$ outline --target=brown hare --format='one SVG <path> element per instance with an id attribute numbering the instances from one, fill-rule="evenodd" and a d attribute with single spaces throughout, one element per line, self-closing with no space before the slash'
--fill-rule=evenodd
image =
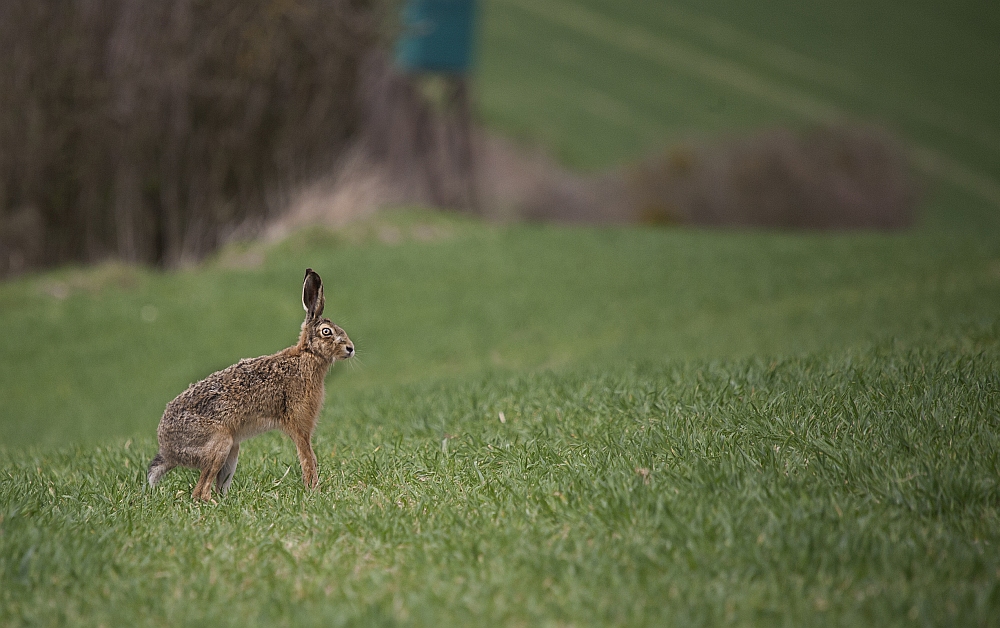
<path id="1" fill-rule="evenodd" d="M 194 499 L 211 500 L 213 480 L 223 496 L 232 482 L 238 459 L 240 442 L 267 431 L 278 429 L 286 433 L 295 443 L 306 487 L 314 488 L 318 483 L 317 461 L 310 442 L 324 398 L 324 377 L 334 362 L 352 357 L 355 348 L 344 330 L 322 316 L 325 305 L 321 277 L 311 269 L 306 269 L 301 300 L 307 314 L 297 344 L 272 355 L 242 360 L 191 385 L 167 405 L 157 430 L 159 451 L 150 464 L 147 477 L 151 486 L 155 486 L 162 476 L 176 466 L 197 468 L 202 472 L 193 492 Z"/>

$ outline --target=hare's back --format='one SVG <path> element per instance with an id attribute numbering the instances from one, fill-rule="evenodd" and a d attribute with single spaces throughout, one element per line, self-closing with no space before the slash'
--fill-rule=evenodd
<path id="1" fill-rule="evenodd" d="M 192 384 L 188 388 L 167 404 L 162 420 L 189 423 L 199 418 L 210 419 L 225 414 L 229 404 L 227 402 L 229 395 L 220 377 L 223 370 Z"/>
<path id="2" fill-rule="evenodd" d="M 274 360 L 272 355 L 245 359 L 192 384 L 169 404 L 164 414 L 164 421 L 169 416 L 195 415 L 210 421 L 231 421 L 243 419 L 249 416 L 271 416 L 281 411 L 279 407 L 287 397 L 282 392 L 287 386 L 288 370 Z"/>

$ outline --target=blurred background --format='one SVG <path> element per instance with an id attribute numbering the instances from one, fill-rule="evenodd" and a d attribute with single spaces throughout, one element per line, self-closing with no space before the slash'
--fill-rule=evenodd
<path id="1" fill-rule="evenodd" d="M 415 203 L 473 211 L 488 218 L 826 228 L 898 228 L 910 225 L 930 174 L 995 204 L 999 199 L 1000 130 L 997 123 L 998 9 L 984 2 L 831 2 L 807 8 L 781 0 L 750 7 L 738 2 L 559 0 L 332 0 L 146 3 L 135 0 L 77 0 L 0 6 L 0 275 L 45 266 L 112 259 L 169 267 L 197 260 L 229 241 L 312 221 L 339 225 L 385 205 Z"/>
<path id="2" fill-rule="evenodd" d="M 501 369 L 562 368 L 605 358 L 714 357 L 799 352 L 890 337 L 938 337 L 994 321 L 998 301 L 1000 178 L 1000 5 L 992 2 L 925 0 L 744 3 L 733 0 L 182 0 L 62 0 L 0 3 L 0 278 L 0 419 L 1 443 L 56 442 L 151 430 L 164 404 L 188 383 L 243 357 L 275 351 L 295 339 L 302 268 L 317 267 L 327 282 L 331 314 L 353 335 L 366 366 L 344 375 L 360 387 Z"/>

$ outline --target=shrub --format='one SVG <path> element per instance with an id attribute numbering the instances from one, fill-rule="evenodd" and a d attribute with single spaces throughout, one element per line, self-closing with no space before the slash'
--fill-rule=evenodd
<path id="1" fill-rule="evenodd" d="M 34 265 L 118 257 L 128 261 L 168 265 L 203 256 L 235 230 L 263 222 L 276 211 L 275 196 L 294 183 L 329 166 L 351 138 L 360 120 L 357 90 L 360 60 L 379 43 L 378 0 L 177 0 L 169 3 L 138 0 L 58 0 L 0 3 L 0 223 L 0 275 Z"/>
<path id="2" fill-rule="evenodd" d="M 842 125 L 821 126 L 800 134 L 781 129 L 730 140 L 680 145 L 641 161 L 630 174 L 640 217 L 647 222 L 671 222 L 719 226 L 751 226 L 824 229 L 853 228 L 895 229 L 911 225 L 917 192 L 904 152 L 888 134 L 878 129 Z"/>

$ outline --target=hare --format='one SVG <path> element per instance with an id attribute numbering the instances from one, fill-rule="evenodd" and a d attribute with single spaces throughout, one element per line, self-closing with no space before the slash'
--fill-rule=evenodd
<path id="1" fill-rule="evenodd" d="M 267 431 L 278 429 L 286 433 L 295 443 L 306 487 L 313 488 L 318 484 L 317 460 L 310 441 L 324 398 L 324 377 L 333 363 L 354 356 L 354 347 L 344 330 L 322 316 L 325 304 L 321 277 L 311 269 L 305 271 L 302 300 L 306 315 L 297 344 L 272 355 L 242 360 L 191 385 L 167 405 L 157 430 L 159 451 L 150 463 L 147 476 L 150 486 L 155 486 L 162 476 L 176 466 L 194 467 L 202 471 L 192 495 L 194 499 L 211 500 L 213 480 L 221 494 L 225 495 L 232 481 L 238 461 L 240 442 Z"/>

